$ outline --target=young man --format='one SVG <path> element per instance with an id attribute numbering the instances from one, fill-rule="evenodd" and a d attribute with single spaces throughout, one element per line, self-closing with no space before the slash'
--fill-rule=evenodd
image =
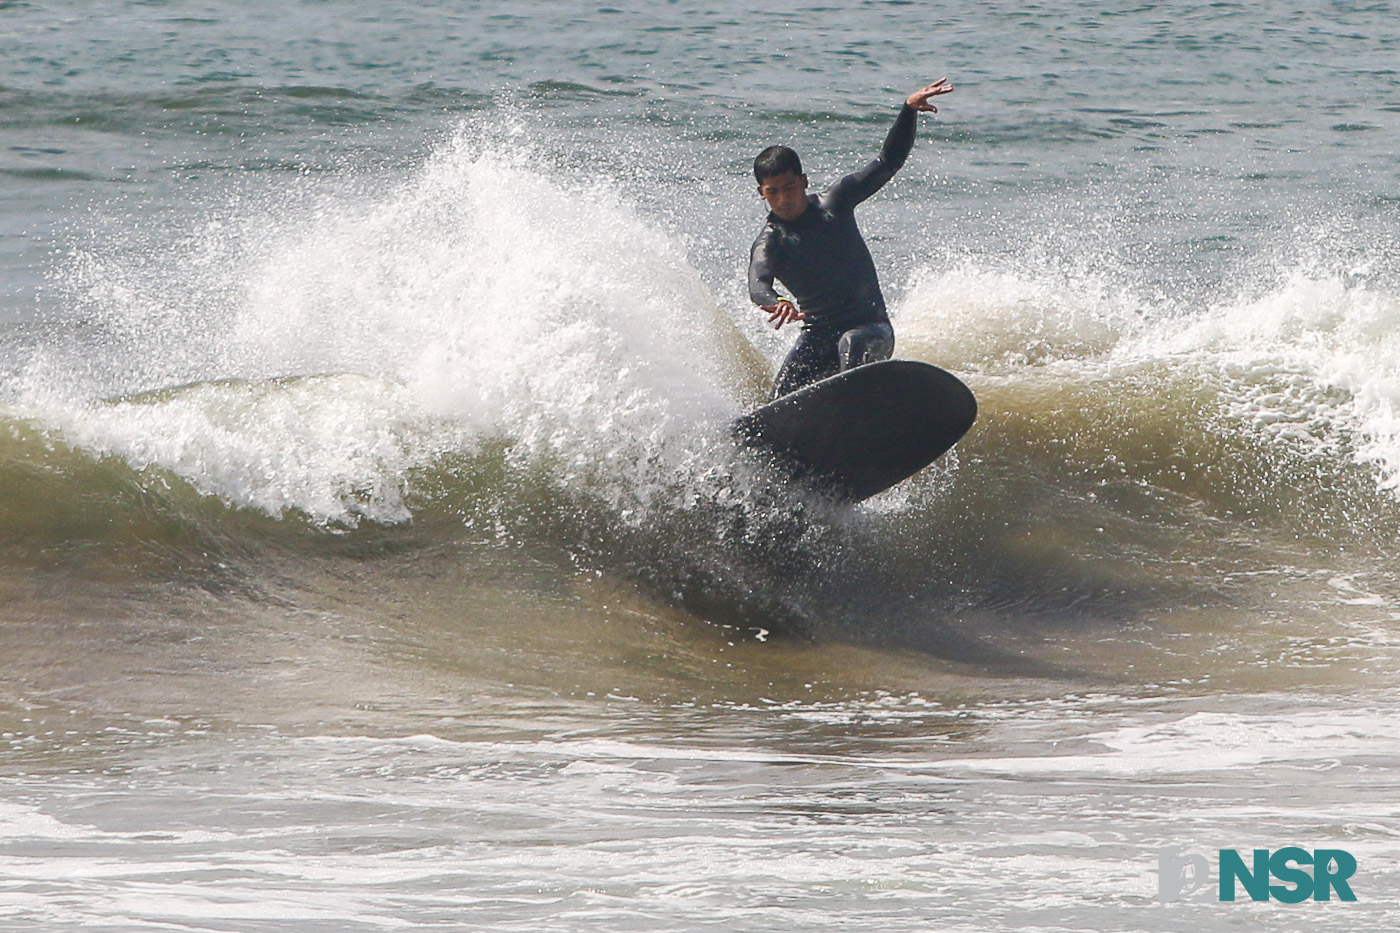
<path id="1" fill-rule="evenodd" d="M 808 181 L 795 151 L 778 145 L 762 151 L 753 163 L 759 194 L 771 208 L 765 227 L 753 245 L 748 275 L 750 295 L 777 328 L 788 322 L 803 321 L 802 330 L 774 382 L 773 399 L 854 366 L 890 358 L 895 341 L 871 255 L 854 221 L 854 208 L 881 188 L 903 165 L 915 141 L 917 112 L 937 112 L 930 99 L 955 90 L 945 77 L 909 95 L 876 160 L 854 174 L 846 176 L 819 195 L 807 194 Z M 793 300 L 779 295 L 774 289 L 775 277 L 793 294 Z"/>

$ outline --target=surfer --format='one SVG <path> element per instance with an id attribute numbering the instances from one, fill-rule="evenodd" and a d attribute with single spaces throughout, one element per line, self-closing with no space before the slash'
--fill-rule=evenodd
<path id="1" fill-rule="evenodd" d="M 955 90 L 945 77 L 909 95 L 875 160 L 859 171 L 841 179 L 820 194 L 807 194 L 808 181 L 796 152 L 785 146 L 771 146 L 759 154 L 753 165 L 759 193 L 771 209 L 764 228 L 753 245 L 748 273 L 750 297 L 766 313 L 776 329 L 789 322 L 802 321 L 802 331 L 775 379 L 771 397 L 776 398 L 857 365 L 888 359 L 893 353 L 894 337 L 872 257 L 854 221 L 854 208 L 881 188 L 902 167 L 915 141 L 917 112 L 937 112 L 930 99 Z M 778 278 L 794 298 L 782 297 L 774 288 L 774 280 Z"/>

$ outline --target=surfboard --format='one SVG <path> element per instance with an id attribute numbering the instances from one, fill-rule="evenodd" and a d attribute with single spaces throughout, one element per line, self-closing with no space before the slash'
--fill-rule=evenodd
<path id="1" fill-rule="evenodd" d="M 961 439 L 976 419 L 977 405 L 972 391 L 952 374 L 930 364 L 905 360 L 891 360 L 858 366 L 773 401 L 732 422 L 732 434 L 742 446 L 762 452 L 791 481 L 804 484 L 839 500 L 858 502 L 895 485 L 935 461 Z"/>

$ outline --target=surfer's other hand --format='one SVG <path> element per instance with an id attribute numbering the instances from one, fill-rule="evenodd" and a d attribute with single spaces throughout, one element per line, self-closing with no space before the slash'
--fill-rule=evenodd
<path id="1" fill-rule="evenodd" d="M 906 104 L 917 111 L 937 113 L 937 108 L 928 101 L 933 97 L 952 92 L 955 87 L 948 82 L 948 78 L 944 77 L 911 94 L 906 100 Z"/>
<path id="2" fill-rule="evenodd" d="M 805 320 L 805 314 L 799 311 L 793 303 L 784 299 L 772 305 L 759 305 L 760 309 L 769 313 L 769 323 L 774 325 L 775 330 L 780 328 L 786 323 Z"/>

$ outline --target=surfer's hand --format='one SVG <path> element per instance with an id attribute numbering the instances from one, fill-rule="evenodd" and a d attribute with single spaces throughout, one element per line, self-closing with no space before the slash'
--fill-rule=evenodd
<path id="1" fill-rule="evenodd" d="M 760 309 L 769 313 L 769 323 L 774 325 L 775 330 L 781 328 L 782 324 L 805 320 L 806 315 L 798 310 L 792 302 L 784 299 L 773 305 L 759 305 Z"/>
<path id="2" fill-rule="evenodd" d="M 907 105 L 917 111 L 924 112 L 937 112 L 937 108 L 928 101 L 933 97 L 952 92 L 954 88 L 945 77 L 909 95 L 906 101 Z"/>

